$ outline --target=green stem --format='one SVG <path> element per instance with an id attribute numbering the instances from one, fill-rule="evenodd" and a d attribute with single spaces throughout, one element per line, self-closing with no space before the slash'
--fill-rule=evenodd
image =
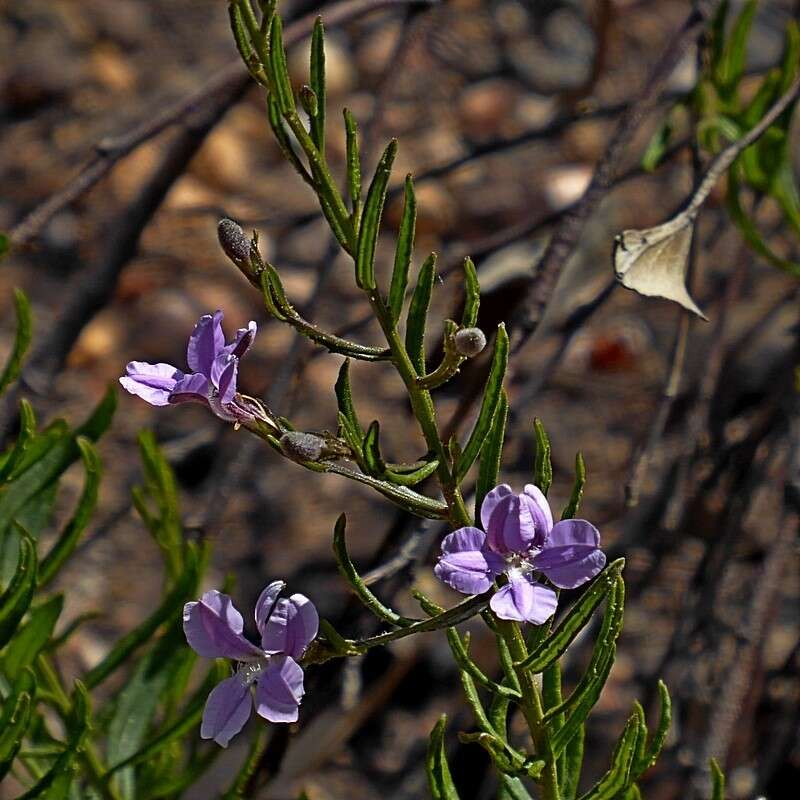
<path id="1" fill-rule="evenodd" d="M 527 657 L 527 648 L 518 624 L 514 622 L 497 619 L 497 628 L 507 645 L 512 658 L 516 665 L 515 671 L 520 684 L 522 698 L 520 705 L 536 749 L 536 755 L 542 758 L 546 764 L 539 781 L 543 800 L 560 800 L 560 796 L 556 760 L 554 759 L 547 726 L 544 722 L 544 711 L 541 694 L 531 672 L 518 665 Z"/>
<path id="2" fill-rule="evenodd" d="M 434 453 L 439 462 L 437 475 L 442 492 L 449 511 L 449 519 L 453 527 L 461 527 L 472 523 L 459 489 L 455 474 L 451 471 L 445 447 L 439 435 L 434 405 L 429 391 L 419 385 L 419 378 L 398 332 L 391 314 L 379 292 L 375 290 L 368 292 L 369 300 L 378 321 L 383 331 L 392 354 L 392 360 L 406 387 L 415 417 L 418 421 L 429 450 Z"/>
<path id="3" fill-rule="evenodd" d="M 67 693 L 63 687 L 59 676 L 55 668 L 47 656 L 40 654 L 37 658 L 36 664 L 40 675 L 54 701 L 55 706 L 63 720 L 66 721 L 72 709 L 72 703 Z M 105 800 L 121 800 L 113 786 L 103 778 L 107 771 L 93 746 L 90 742 L 85 742 L 80 752 L 80 756 L 86 766 L 89 778 L 93 786 Z"/>

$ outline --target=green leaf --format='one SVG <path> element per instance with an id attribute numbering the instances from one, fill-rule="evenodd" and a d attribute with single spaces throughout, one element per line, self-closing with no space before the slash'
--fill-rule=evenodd
<path id="1" fill-rule="evenodd" d="M 461 325 L 462 328 L 470 328 L 475 326 L 477 322 L 480 302 L 480 287 L 476 269 L 472 260 L 467 256 L 463 263 L 465 282 L 465 297 Z"/>
<path id="2" fill-rule="evenodd" d="M 86 734 L 89 728 L 90 709 L 88 694 L 80 681 L 76 681 L 73 697 L 73 710 L 69 724 L 69 736 L 66 747 L 49 770 L 33 787 L 17 798 L 17 800 L 31 800 L 45 796 L 57 781 L 62 779 L 71 772 L 73 763 L 79 754 Z"/>
<path id="3" fill-rule="evenodd" d="M 748 38 L 757 7 L 757 0 L 748 0 L 734 23 L 731 33 L 723 49 L 715 74 L 715 83 L 721 96 L 725 99 L 731 99 L 735 96 L 736 90 L 743 74 L 746 61 L 746 50 Z"/>
<path id="4" fill-rule="evenodd" d="M 712 800 L 725 800 L 725 776 L 716 759 L 711 758 L 709 763 L 712 781 Z"/>
<path id="5" fill-rule="evenodd" d="M 174 582 L 183 571 L 184 550 L 185 546 L 179 504 L 178 492 L 173 470 L 163 455 L 152 432 L 144 430 L 138 437 L 140 454 L 144 476 L 144 486 L 135 488 L 132 493 L 134 505 L 139 513 L 162 552 L 170 580 Z"/>
<path id="6" fill-rule="evenodd" d="M 562 800 L 572 800 L 576 798 L 582 769 L 584 753 L 585 727 L 581 724 L 578 728 L 565 747 L 562 762 L 562 770 L 559 777 Z"/>
<path id="7" fill-rule="evenodd" d="M 417 213 L 417 207 L 412 175 L 408 174 L 405 180 L 403 209 L 399 228 L 389 294 L 388 305 L 393 324 L 396 325 L 401 316 L 408 280 L 408 276 L 413 254 Z"/>
<path id="8" fill-rule="evenodd" d="M 97 504 L 101 474 L 101 464 L 96 451 L 89 440 L 79 436 L 76 441 L 79 449 L 85 472 L 85 478 L 83 490 L 74 513 L 72 517 L 42 562 L 39 571 L 39 586 L 45 585 L 55 576 L 73 552 L 93 513 Z"/>
<path id="9" fill-rule="evenodd" d="M 415 620 L 401 616 L 380 601 L 369 589 L 359 574 L 348 553 L 345 540 L 346 520 L 345 514 L 340 514 L 335 526 L 333 541 L 333 549 L 338 568 L 342 576 L 365 606 L 378 617 L 396 626 L 405 627 L 413 624 Z"/>
<path id="10" fill-rule="evenodd" d="M 392 140 L 383 153 L 368 191 L 358 233 L 356 252 L 356 280 L 358 287 L 368 292 L 376 290 L 374 263 L 377 242 L 389 178 L 397 150 L 397 140 Z"/>
<path id="11" fill-rule="evenodd" d="M 324 154 L 325 146 L 326 83 L 325 78 L 324 28 L 321 16 L 316 18 L 312 34 L 310 58 L 310 86 L 316 96 L 317 102 L 316 114 L 310 117 L 310 134 L 320 154 Z"/>
<path id="12" fill-rule="evenodd" d="M 463 642 L 456 628 L 449 628 L 447 632 L 447 638 L 454 658 L 459 667 L 468 674 L 483 687 L 496 694 L 511 698 L 521 699 L 520 693 L 514 689 L 497 683 L 488 677 L 470 657 L 468 652 L 469 644 L 469 633 Z"/>
<path id="13" fill-rule="evenodd" d="M 508 362 L 509 348 L 509 341 L 504 324 L 501 323 L 498 327 L 492 362 L 480 410 L 474 427 L 457 463 L 456 475 L 459 480 L 464 477 L 477 457 L 490 431 L 493 421 L 501 403 L 502 384 Z"/>
<path id="14" fill-rule="evenodd" d="M 660 702 L 660 717 L 658 726 L 649 744 L 643 738 L 641 755 L 634 765 L 633 770 L 637 778 L 647 769 L 655 765 L 662 749 L 671 724 L 671 699 L 667 688 L 664 682 L 659 680 L 658 687 Z"/>
<path id="15" fill-rule="evenodd" d="M 364 461 L 367 468 L 367 472 L 378 477 L 382 476 L 386 470 L 386 464 L 381 454 L 379 442 L 380 428 L 377 420 L 371 423 L 364 437 L 361 449 L 363 453 Z"/>
<path id="16" fill-rule="evenodd" d="M 586 469 L 584 460 L 582 454 L 577 452 L 575 462 L 575 478 L 570 498 L 567 504 L 564 508 L 561 514 L 561 520 L 570 519 L 574 518 L 579 508 L 583 493 L 586 481 Z"/>
<path id="17" fill-rule="evenodd" d="M 550 712 L 550 710 L 558 708 L 562 702 L 561 668 L 558 662 L 554 662 L 547 667 L 542 674 L 542 697 L 545 711 Z M 551 727 L 555 730 L 563 724 L 563 715 L 557 714 L 551 714 Z"/>
<path id="18" fill-rule="evenodd" d="M 119 640 L 102 661 L 85 675 L 85 685 L 91 689 L 100 684 L 120 666 L 128 660 L 137 649 L 150 640 L 159 628 L 165 623 L 173 620 L 179 616 L 184 603 L 195 595 L 205 562 L 205 553 L 191 543 L 186 550 L 186 558 L 184 571 L 156 610 L 139 625 Z"/>
<path id="19" fill-rule="evenodd" d="M 540 419 L 534 418 L 534 432 L 536 443 L 536 452 L 534 470 L 534 483 L 542 492 L 546 496 L 552 483 L 552 479 L 551 448 L 549 438 Z"/>
<path id="20" fill-rule="evenodd" d="M 295 112 L 295 101 L 288 70 L 285 51 L 282 36 L 282 22 L 280 16 L 276 15 L 272 17 L 269 33 L 269 66 L 271 82 L 271 88 L 275 96 L 280 110 L 283 115 L 288 115 Z"/>
<path id="21" fill-rule="evenodd" d="M 651 138 L 642 157 L 641 164 L 643 170 L 647 172 L 654 172 L 660 163 L 667 151 L 674 131 L 670 115 L 659 127 Z"/>
<path id="22" fill-rule="evenodd" d="M 476 487 L 475 512 L 475 518 L 479 520 L 481 507 L 485 497 L 497 484 L 501 464 L 502 454 L 508 410 L 508 399 L 504 388 L 501 392 L 500 401 L 491 426 L 480 453 L 479 472 Z"/>
<path id="23" fill-rule="evenodd" d="M 157 710 L 160 697 L 167 687 L 173 671 L 182 667 L 184 653 L 182 632 L 179 626 L 174 627 L 138 664 L 129 680 L 116 698 L 114 713 L 109 724 L 107 740 L 107 757 L 109 764 L 117 764 L 133 756 L 142 746 Z M 120 797 L 134 800 L 137 796 L 135 775 L 132 768 L 116 771 L 115 782 Z"/>
<path id="24" fill-rule="evenodd" d="M 21 529 L 19 541 L 19 553 L 16 570 L 10 584 L 0 598 L 0 649 L 10 641 L 31 603 L 36 585 L 37 571 L 37 558 L 35 545 L 32 539 L 25 531 Z"/>
<path id="25" fill-rule="evenodd" d="M 29 347 L 32 336 L 32 320 L 29 301 L 25 293 L 19 289 L 14 289 L 14 298 L 17 322 L 15 338 L 11 353 L 0 377 L 0 397 L 10 384 L 17 380 L 21 371 L 24 357 Z"/>
<path id="26" fill-rule="evenodd" d="M 572 607 L 555 630 L 546 637 L 529 655 L 520 666 L 535 673 L 541 672 L 562 655 L 578 634 L 589 621 L 594 611 L 615 586 L 624 566 L 624 559 L 618 559 L 606 567 Z"/>
<path id="27" fill-rule="evenodd" d="M 569 697 L 555 706 L 550 706 L 545 716 L 546 721 L 572 714 L 576 708 L 585 707 L 586 698 L 597 696 L 603 684 L 597 685 L 601 677 L 608 674 L 612 665 L 608 661 L 613 659 L 614 647 L 621 630 L 624 610 L 624 583 L 618 575 L 613 590 L 609 593 L 602 625 L 595 643 L 589 664 L 583 676 Z M 558 727 L 564 724 L 563 719 Z"/>
<path id="28" fill-rule="evenodd" d="M 447 762 L 444 747 L 444 739 L 447 717 L 443 714 L 439 719 L 430 735 L 426 761 L 426 769 L 432 800 L 459 800 L 459 795 L 453 783 Z"/>
<path id="29" fill-rule="evenodd" d="M 19 629 L 8 645 L 2 660 L 3 671 L 12 681 L 25 668 L 31 665 L 39 653 L 50 640 L 63 607 L 64 600 L 63 595 L 58 594 L 37 606 L 30 609 L 29 619 Z"/>
<path id="30" fill-rule="evenodd" d="M 35 440 L 36 428 L 36 422 L 34 410 L 27 400 L 23 399 L 20 402 L 20 430 L 16 441 L 12 449 L 4 455 L 4 459 L 0 468 L 0 487 L 10 477 L 12 478 L 17 467 L 24 461 L 24 457 Z"/>
<path id="31" fill-rule="evenodd" d="M 110 384 L 101 400 L 89 416 L 75 431 L 75 437 L 83 436 L 95 443 L 108 429 L 112 421 L 117 404 L 117 388 L 115 384 Z M 71 453 L 71 464 L 78 456 L 78 450 L 76 446 Z"/>
<path id="32" fill-rule="evenodd" d="M 29 669 L 23 669 L 19 674 L 13 684 L 9 695 L 5 698 L 0 716 L 0 782 L 7 775 L 11 768 L 14 759 L 22 744 L 23 738 L 30 724 L 36 688 L 36 680 L 33 672 Z"/>
<path id="33" fill-rule="evenodd" d="M 614 800 L 620 796 L 628 786 L 631 767 L 634 757 L 637 740 L 640 733 L 639 721 L 637 715 L 633 714 L 628 720 L 614 751 L 610 768 L 607 772 L 590 791 L 581 796 L 581 800 Z"/>
<path id="34" fill-rule="evenodd" d="M 416 286 L 414 290 L 408 312 L 406 325 L 405 346 L 410 359 L 418 375 L 424 375 L 426 370 L 425 363 L 425 335 L 426 323 L 436 275 L 436 267 L 437 257 L 435 253 L 431 253 L 420 268 Z"/>
<path id="35" fill-rule="evenodd" d="M 360 210 L 362 187 L 362 182 L 359 149 L 358 128 L 357 123 L 351 112 L 345 108 L 343 112 L 346 136 L 346 167 L 348 191 L 352 204 L 354 219 L 354 224 L 357 223 Z"/>
<path id="36" fill-rule="evenodd" d="M 7 255 L 11 248 L 11 241 L 9 236 L 4 232 L 0 232 L 0 259 Z"/>
<path id="37" fill-rule="evenodd" d="M 438 459 L 434 459 L 415 470 L 404 472 L 398 472 L 393 470 L 387 469 L 383 476 L 393 483 L 403 486 L 413 486 L 423 481 L 435 473 L 439 465 Z"/>
<path id="38" fill-rule="evenodd" d="M 316 185 L 314 180 L 298 156 L 285 128 L 278 99 L 271 91 L 267 96 L 266 103 L 268 121 L 282 154 L 300 176 L 302 180 L 315 189 Z M 271 300 L 265 291 L 265 303 L 269 312 L 279 320 L 283 319 L 282 315 L 274 307 Z"/>
<path id="39" fill-rule="evenodd" d="M 499 777 L 499 790 L 497 796 L 498 800 L 532 800 L 531 796 L 520 779 L 515 777 L 511 777 L 502 773 Z"/>
<path id="40" fill-rule="evenodd" d="M 352 397 L 352 393 L 349 374 L 350 368 L 350 359 L 345 359 L 340 368 L 335 386 L 338 409 L 344 417 L 348 425 L 360 441 L 364 436 L 364 432 L 359 423 Z"/>

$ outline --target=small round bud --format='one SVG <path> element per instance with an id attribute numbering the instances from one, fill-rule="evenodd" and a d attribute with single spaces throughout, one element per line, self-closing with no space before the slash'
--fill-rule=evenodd
<path id="1" fill-rule="evenodd" d="M 302 105 L 307 114 L 311 117 L 316 117 L 318 113 L 318 99 L 316 93 L 307 85 L 303 85 L 299 94 Z"/>
<path id="2" fill-rule="evenodd" d="M 486 337 L 482 330 L 476 327 L 459 330 L 455 335 L 454 339 L 456 349 L 460 354 L 469 358 L 477 355 L 486 347 Z"/>
<path id="3" fill-rule="evenodd" d="M 296 431 L 288 431 L 281 436 L 279 441 L 284 452 L 289 458 L 302 461 L 318 461 L 322 456 L 326 444 L 324 439 L 314 434 Z"/>
<path id="4" fill-rule="evenodd" d="M 225 217 L 218 224 L 218 237 L 220 245 L 227 256 L 238 266 L 243 264 L 248 266 L 250 257 L 250 243 L 242 227 L 234 221 Z"/>

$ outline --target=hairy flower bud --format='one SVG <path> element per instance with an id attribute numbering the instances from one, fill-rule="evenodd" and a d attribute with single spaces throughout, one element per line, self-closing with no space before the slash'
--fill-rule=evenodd
<path id="1" fill-rule="evenodd" d="M 486 347 L 486 337 L 482 330 L 476 327 L 461 329 L 457 332 L 454 339 L 456 348 L 460 354 L 469 358 L 477 355 Z"/>
<path id="2" fill-rule="evenodd" d="M 249 265 L 250 253 L 250 243 L 242 227 L 234 221 L 228 218 L 223 218 L 218 224 L 218 238 L 221 246 L 226 255 L 238 266 Z"/>
<path id="3" fill-rule="evenodd" d="M 322 456 L 325 449 L 326 441 L 321 437 L 310 433 L 295 431 L 288 431 L 280 437 L 280 444 L 284 452 L 289 458 L 302 461 L 318 461 Z"/>

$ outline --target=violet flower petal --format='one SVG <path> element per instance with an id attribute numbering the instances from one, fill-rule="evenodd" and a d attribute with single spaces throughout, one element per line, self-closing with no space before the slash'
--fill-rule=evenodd
<path id="1" fill-rule="evenodd" d="M 256 322 L 251 320 L 248 324 L 248 328 L 242 328 L 237 330 L 234 340 L 223 348 L 222 352 L 241 358 L 247 351 L 253 343 L 257 330 L 257 326 Z"/>
<path id="2" fill-rule="evenodd" d="M 204 593 L 200 601 L 186 603 L 183 612 L 183 629 L 189 644 L 200 656 L 212 658 L 224 657 L 239 660 L 245 660 L 262 655 L 262 651 L 242 636 L 243 618 L 233 605 L 231 599 L 226 595 L 215 590 Z"/>
<path id="3" fill-rule="evenodd" d="M 259 677 L 256 692 L 256 712 L 270 722 L 295 722 L 298 718 L 298 709 L 304 694 L 302 668 L 289 656 L 273 656 L 265 670 Z"/>
<path id="4" fill-rule="evenodd" d="M 492 513 L 498 504 L 505 498 L 513 495 L 513 489 L 507 484 L 500 484 L 487 493 L 484 499 L 480 510 L 481 522 L 485 531 L 488 531 L 490 521 Z"/>
<path id="5" fill-rule="evenodd" d="M 207 402 L 209 393 L 209 381 L 205 376 L 199 373 L 193 373 L 184 376 L 177 382 L 169 398 L 169 403 L 175 403 L 191 401 Z"/>
<path id="6" fill-rule="evenodd" d="M 285 582 L 281 580 L 276 580 L 268 584 L 262 591 L 255 605 L 254 615 L 257 628 L 263 635 L 264 627 L 271 614 L 276 601 L 280 593 L 286 586 Z"/>
<path id="7" fill-rule="evenodd" d="M 187 363 L 193 371 L 210 378 L 213 362 L 225 346 L 224 335 L 222 329 L 223 312 L 218 310 L 212 315 L 205 315 L 201 317 L 190 335 L 187 350 Z"/>
<path id="8" fill-rule="evenodd" d="M 455 590 L 465 594 L 476 594 L 486 591 L 492 586 L 493 578 L 502 573 L 505 565 L 503 559 L 486 547 L 486 534 L 476 527 L 465 527 L 455 531 L 444 538 L 441 546 L 442 554 L 433 570 L 438 578 Z"/>
<path id="9" fill-rule="evenodd" d="M 252 696 L 249 688 L 237 675 L 221 681 L 209 694 L 203 714 L 201 729 L 201 737 L 205 739 L 214 739 L 221 747 L 227 747 L 231 739 L 242 730 L 250 716 L 252 709 Z"/>
<path id="10" fill-rule="evenodd" d="M 163 406 L 168 404 L 170 393 L 178 382 L 184 377 L 183 373 L 174 366 L 164 363 L 151 364 L 146 362 L 131 361 L 126 365 L 126 375 L 119 379 L 120 384 L 130 393 L 138 396 L 154 406 Z"/>
<path id="11" fill-rule="evenodd" d="M 553 528 L 548 537 L 544 549 L 532 559 L 533 566 L 540 571 L 554 584 L 560 588 L 569 589 L 578 587 L 598 574 L 603 568 L 606 562 L 605 554 L 599 549 L 600 535 L 597 529 L 587 521 L 578 519 L 559 521 Z"/>
<path id="12" fill-rule="evenodd" d="M 552 530 L 554 522 L 551 509 L 546 498 L 540 489 L 536 486 L 532 484 L 526 484 L 523 490 L 523 494 L 530 498 L 536 506 L 535 517 L 536 515 L 536 523 L 540 530 L 543 530 L 545 537 Z"/>
<path id="13" fill-rule="evenodd" d="M 319 625 L 319 618 L 314 604 L 302 594 L 294 594 L 290 598 L 277 600 L 271 615 L 262 630 L 261 644 L 264 651 L 269 654 L 282 653 L 299 659 L 309 644 L 317 636 Z"/>
<path id="14" fill-rule="evenodd" d="M 211 379 L 212 383 L 217 389 L 220 402 L 224 405 L 230 404 L 236 394 L 236 390 L 238 367 L 238 359 L 233 356 L 225 354 L 221 354 L 213 363 L 211 371 Z"/>
<path id="15" fill-rule="evenodd" d="M 495 505 L 489 517 L 486 533 L 488 545 L 494 552 L 502 554 L 516 553 L 525 554 L 533 547 L 540 547 L 544 544 L 546 533 L 546 519 L 538 505 L 528 494 L 517 495 L 511 494 L 500 499 Z"/>
<path id="16" fill-rule="evenodd" d="M 553 590 L 539 583 L 532 583 L 527 576 L 512 572 L 509 576 L 509 582 L 495 593 L 490 600 L 490 607 L 497 616 L 502 619 L 542 624 L 554 614 L 557 606 L 557 596 Z"/>

